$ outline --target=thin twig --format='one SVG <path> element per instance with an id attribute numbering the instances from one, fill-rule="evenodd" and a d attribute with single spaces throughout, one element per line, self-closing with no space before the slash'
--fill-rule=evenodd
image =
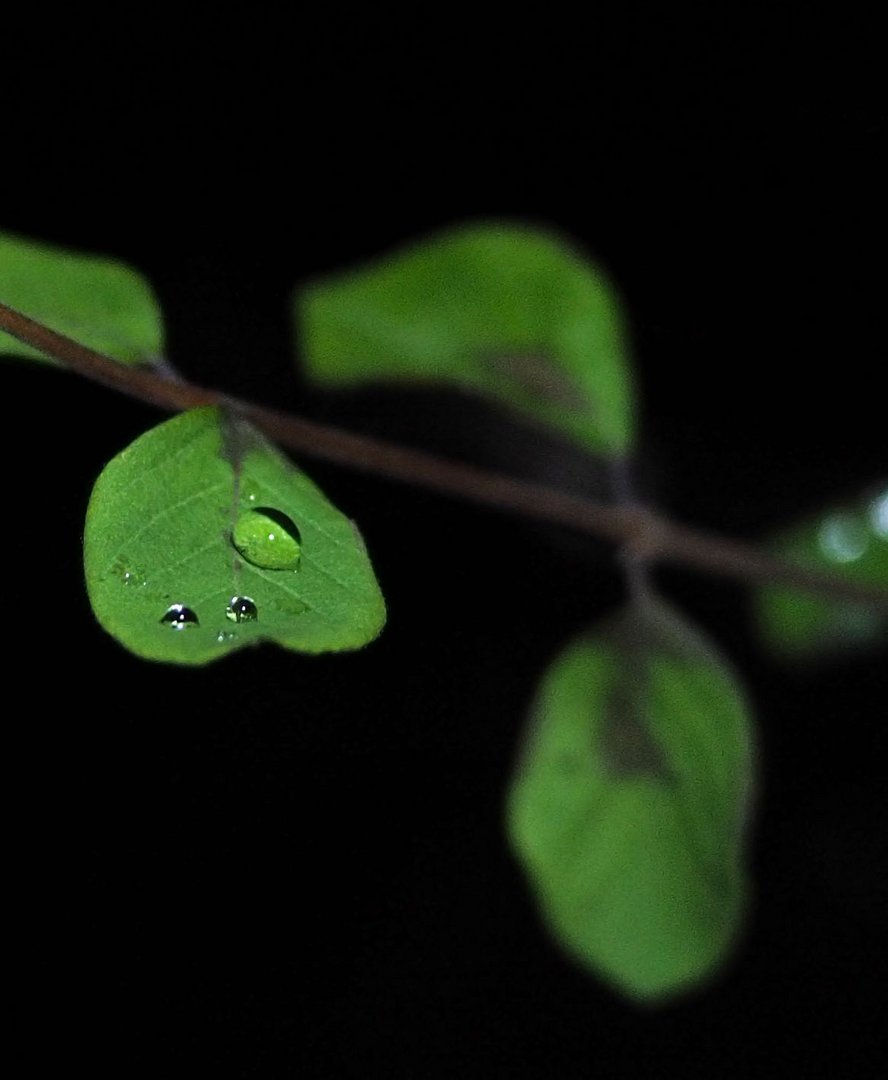
<path id="1" fill-rule="evenodd" d="M 755 548 L 671 522 L 643 505 L 606 506 L 541 485 L 451 461 L 418 450 L 359 435 L 239 399 L 178 379 L 169 379 L 146 368 L 126 366 L 68 338 L 0 303 L 0 328 L 81 375 L 169 411 L 224 404 L 235 407 L 275 441 L 301 453 L 592 534 L 617 543 L 645 561 L 678 563 L 741 581 L 789 585 L 845 600 L 857 600 L 888 609 L 888 591 L 858 584 L 815 569 L 808 569 L 783 561 Z"/>

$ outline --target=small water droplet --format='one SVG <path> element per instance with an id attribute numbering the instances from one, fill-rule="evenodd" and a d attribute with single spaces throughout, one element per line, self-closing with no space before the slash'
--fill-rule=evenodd
<path id="1" fill-rule="evenodd" d="M 235 639 L 237 635 L 235 632 L 226 630 L 220 630 L 216 637 L 216 642 L 220 644 L 225 644 Z"/>
<path id="2" fill-rule="evenodd" d="M 258 619 L 258 610 L 254 601 L 250 597 L 237 596 L 233 596 L 230 601 L 225 613 L 227 618 L 231 621 L 240 623 L 254 621 Z"/>
<path id="3" fill-rule="evenodd" d="M 296 570 L 300 567 L 302 545 L 299 529 L 287 515 L 276 509 L 267 507 L 257 507 L 241 514 L 234 527 L 231 539 L 233 545 L 246 561 L 259 568 L 271 570 Z"/>
<path id="4" fill-rule="evenodd" d="M 194 611 L 182 604 L 177 603 L 170 606 L 161 618 L 160 622 L 169 625 L 177 630 L 181 630 L 199 626 L 199 622 L 198 617 Z"/>
<path id="5" fill-rule="evenodd" d="M 888 490 L 885 490 L 872 501 L 869 508 L 870 520 L 874 531 L 879 538 L 888 540 Z"/>
<path id="6" fill-rule="evenodd" d="M 868 545 L 867 531 L 862 523 L 855 515 L 848 513 L 837 513 L 827 518 L 820 527 L 818 535 L 819 544 L 826 558 L 839 563 L 847 563 L 855 561 L 864 554 Z"/>

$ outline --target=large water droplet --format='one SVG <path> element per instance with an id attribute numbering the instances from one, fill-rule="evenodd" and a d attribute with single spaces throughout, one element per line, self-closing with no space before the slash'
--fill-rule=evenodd
<path id="1" fill-rule="evenodd" d="M 166 624 L 178 630 L 199 626 L 198 616 L 194 611 L 182 604 L 177 603 L 170 606 L 161 619 L 161 623 Z"/>
<path id="2" fill-rule="evenodd" d="M 250 597 L 234 596 L 231 599 L 225 613 L 227 618 L 231 621 L 240 623 L 254 621 L 258 619 L 258 610 L 254 601 Z"/>
<path id="3" fill-rule="evenodd" d="M 271 570 L 294 570 L 299 568 L 301 557 L 301 537 L 298 527 L 287 515 L 276 509 L 267 507 L 257 507 L 241 514 L 234 527 L 231 538 L 233 545 L 246 561 L 259 568 Z"/>
<path id="4" fill-rule="evenodd" d="M 868 545 L 868 538 L 865 526 L 855 515 L 848 513 L 837 513 L 827 518 L 819 528 L 818 539 L 822 551 L 827 558 L 834 562 L 845 563 L 856 561 L 864 554 Z"/>

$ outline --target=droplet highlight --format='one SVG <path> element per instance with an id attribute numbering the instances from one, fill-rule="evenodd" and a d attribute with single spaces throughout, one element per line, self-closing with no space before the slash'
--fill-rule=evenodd
<path id="1" fill-rule="evenodd" d="M 250 597 L 237 596 L 233 596 L 230 601 L 225 613 L 226 616 L 230 621 L 238 623 L 256 621 L 258 618 L 258 610 L 254 601 Z"/>
<path id="2" fill-rule="evenodd" d="M 235 524 L 231 538 L 233 546 L 246 561 L 259 568 L 270 570 L 297 570 L 300 566 L 302 551 L 301 535 L 297 526 L 287 515 L 276 509 L 268 507 L 257 507 L 241 514 Z"/>
<path id="3" fill-rule="evenodd" d="M 177 603 L 170 606 L 161 618 L 159 622 L 170 626 L 174 629 L 178 630 L 182 630 L 199 626 L 199 620 L 197 615 L 194 611 L 182 604 Z"/>

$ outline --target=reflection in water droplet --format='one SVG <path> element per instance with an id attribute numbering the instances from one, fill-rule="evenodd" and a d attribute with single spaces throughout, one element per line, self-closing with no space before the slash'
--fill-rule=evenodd
<path id="1" fill-rule="evenodd" d="M 257 620 L 258 616 L 258 610 L 253 600 L 249 597 L 233 596 L 225 613 L 227 618 L 231 621 L 236 622 L 248 622 Z"/>
<path id="2" fill-rule="evenodd" d="M 298 527 L 287 515 L 276 509 L 267 507 L 257 507 L 241 514 L 234 527 L 231 538 L 234 547 L 251 565 L 270 570 L 294 570 L 299 568 L 301 557 L 301 537 Z"/>
<path id="3" fill-rule="evenodd" d="M 888 490 L 883 492 L 872 501 L 869 508 L 870 519 L 873 529 L 878 537 L 888 540 Z"/>
<path id="4" fill-rule="evenodd" d="M 199 621 L 196 613 L 184 605 L 178 603 L 170 606 L 159 622 L 169 625 L 177 630 L 181 630 L 199 626 Z"/>
<path id="5" fill-rule="evenodd" d="M 820 526 L 818 538 L 821 549 L 826 558 L 834 562 L 845 563 L 856 561 L 865 553 L 868 543 L 867 531 L 859 519 L 850 513 L 839 513 L 830 516 Z"/>

